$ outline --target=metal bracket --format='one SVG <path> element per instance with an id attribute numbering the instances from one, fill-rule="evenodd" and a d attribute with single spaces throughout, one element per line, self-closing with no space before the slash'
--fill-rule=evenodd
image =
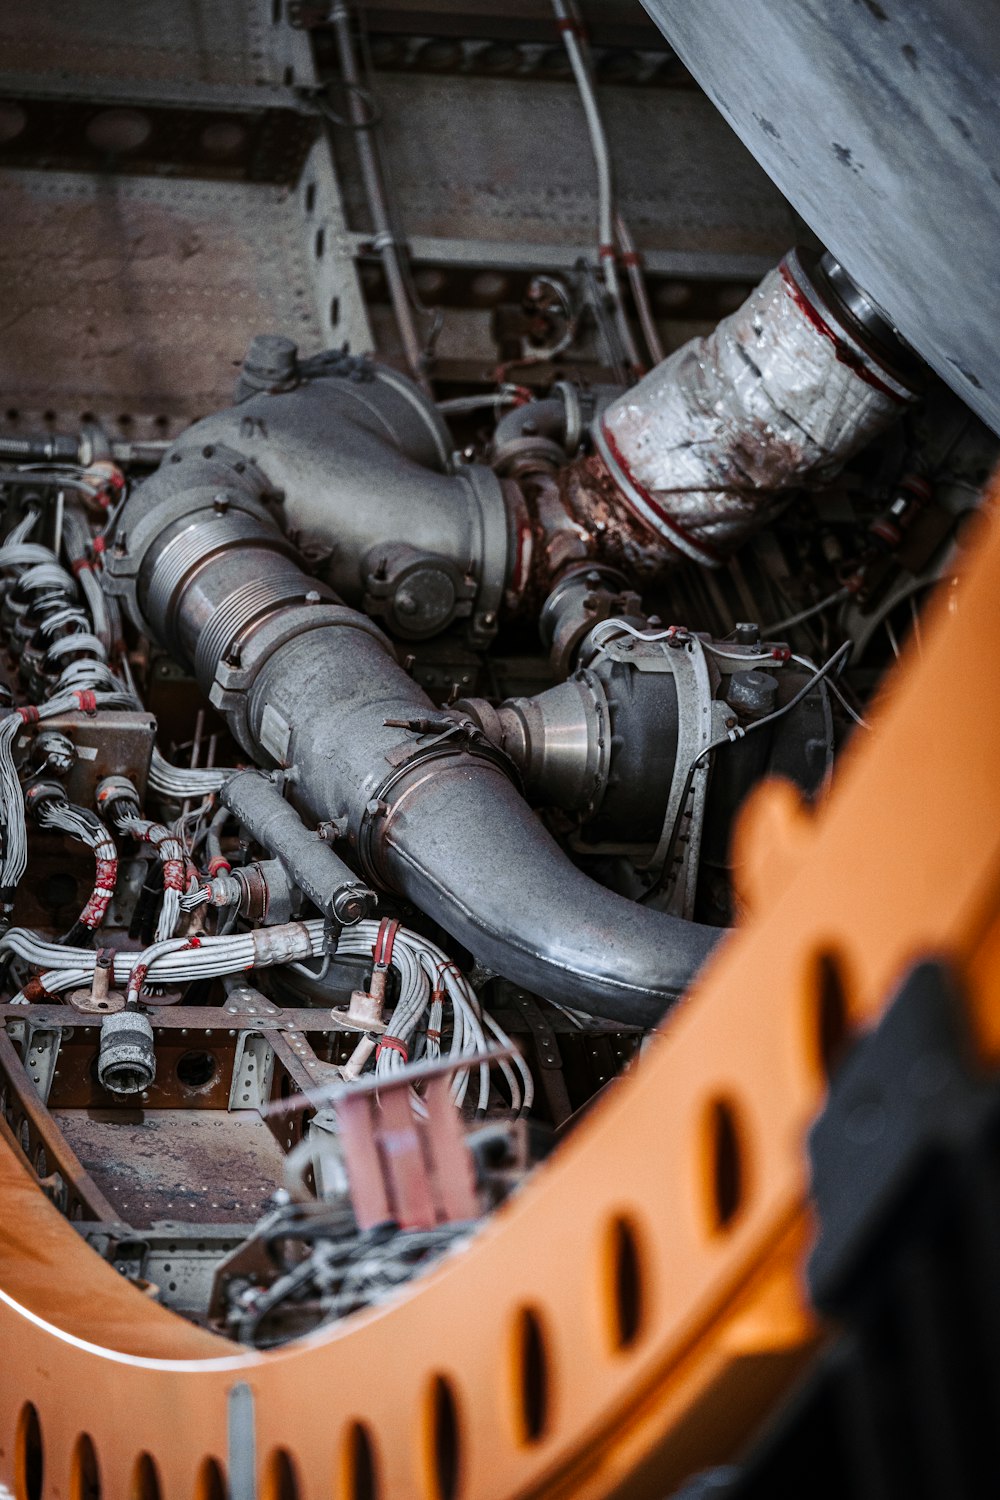
<path id="1" fill-rule="evenodd" d="M 28 1024 L 24 1058 L 25 1071 L 36 1089 L 43 1103 L 47 1103 L 56 1070 L 63 1033 L 60 1029 L 35 1028 Z"/>
<path id="2" fill-rule="evenodd" d="M 687 781 L 688 770 L 694 760 L 722 731 L 728 708 L 714 699 L 717 678 L 702 641 L 695 633 L 678 631 L 672 638 L 654 642 L 641 642 L 631 638 L 610 640 L 600 646 L 604 655 L 640 670 L 672 673 L 675 682 L 678 719 L 678 734 L 675 764 L 661 832 L 653 855 L 642 870 L 655 878 L 662 871 Z M 687 797 L 686 819 L 662 909 L 689 920 L 693 919 L 700 849 L 711 760 L 706 757 L 696 768 Z"/>
<path id="3" fill-rule="evenodd" d="M 229 1103 L 229 1111 L 251 1110 L 262 1111 L 269 1100 L 275 1061 L 275 1053 L 265 1036 L 251 1032 L 242 1032 L 237 1036 Z"/>

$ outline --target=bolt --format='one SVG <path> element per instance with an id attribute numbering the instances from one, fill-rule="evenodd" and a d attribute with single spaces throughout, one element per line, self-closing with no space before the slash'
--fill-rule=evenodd
<path id="1" fill-rule="evenodd" d="M 216 513 L 221 515 L 228 511 L 231 501 L 229 496 L 224 492 L 219 492 L 214 495 L 213 500 L 213 507 Z"/>
<path id="2" fill-rule="evenodd" d="M 309 590 L 305 595 L 305 602 L 309 604 L 316 604 L 320 602 L 321 596 L 317 590 Z"/>

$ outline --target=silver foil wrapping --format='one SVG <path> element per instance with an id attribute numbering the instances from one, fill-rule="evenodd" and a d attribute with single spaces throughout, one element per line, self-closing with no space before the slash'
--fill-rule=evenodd
<path id="1" fill-rule="evenodd" d="M 689 341 L 607 409 L 595 435 L 596 446 L 626 499 L 645 522 L 683 554 L 710 566 L 722 562 L 749 534 L 772 519 L 797 490 L 829 479 L 845 462 L 898 416 L 913 394 L 856 342 L 830 309 L 798 284 L 794 254 L 768 275 L 745 303 L 709 336 Z"/>

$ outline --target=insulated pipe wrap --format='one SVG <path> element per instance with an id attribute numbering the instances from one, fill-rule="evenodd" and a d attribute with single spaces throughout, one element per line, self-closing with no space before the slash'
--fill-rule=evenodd
<path id="1" fill-rule="evenodd" d="M 708 565 L 717 565 L 751 533 L 772 520 L 796 488 L 829 479 L 854 454 L 897 418 L 914 392 L 868 352 L 815 293 L 795 251 L 765 278 L 744 304 L 709 335 L 684 345 L 606 410 L 595 434 L 596 446 L 626 499 L 648 525 L 682 554 Z"/>

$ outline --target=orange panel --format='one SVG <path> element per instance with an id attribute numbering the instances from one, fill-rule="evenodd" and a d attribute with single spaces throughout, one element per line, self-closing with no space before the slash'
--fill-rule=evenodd
<path id="1" fill-rule="evenodd" d="M 963 587 L 924 621 L 922 653 L 911 651 L 846 757 L 823 808 L 805 817 L 785 788 L 764 788 L 743 820 L 736 855 L 748 916 L 625 1079 L 611 1087 L 564 1144 L 471 1243 L 394 1301 L 272 1353 L 252 1353 L 202 1333 L 149 1301 L 97 1259 L 34 1187 L 10 1147 L 0 1141 L 0 1333 L 7 1371 L 0 1394 L 0 1473 L 19 1495 L 67 1496 L 80 1433 L 89 1434 L 107 1496 L 151 1495 L 154 1466 L 165 1500 L 196 1495 L 205 1456 L 226 1461 L 229 1392 L 243 1381 L 253 1391 L 262 1496 L 363 1496 L 370 1454 L 380 1497 L 494 1500 L 516 1496 L 661 1496 L 695 1467 L 726 1460 L 822 1337 L 805 1300 L 802 1269 L 811 1233 L 803 1137 L 825 1094 L 824 1064 L 843 1026 L 869 1026 L 910 962 L 926 953 L 946 953 L 968 977 L 975 1002 L 987 1005 L 1000 975 L 1000 698 L 990 687 L 1000 651 L 1000 525 L 992 519 L 973 549 Z M 40 1489 L 17 1480 L 19 1431 L 22 1451 L 40 1439 L 45 1458 Z M 979 1017 L 983 1048 L 1000 1056 L 996 1009 Z"/>

